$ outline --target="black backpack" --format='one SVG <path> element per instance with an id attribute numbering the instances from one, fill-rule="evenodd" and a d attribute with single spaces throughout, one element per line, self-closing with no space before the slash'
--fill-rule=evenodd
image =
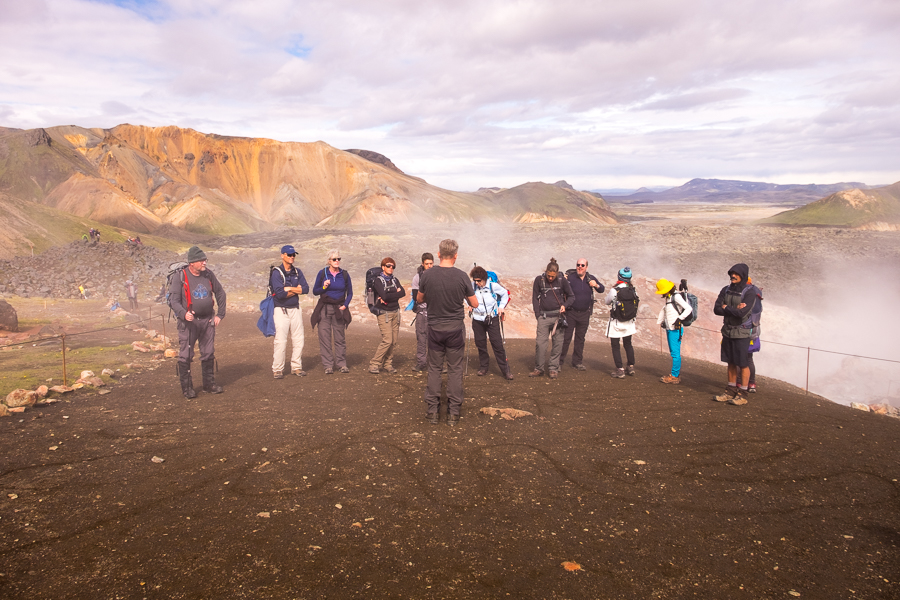
<path id="1" fill-rule="evenodd" d="M 380 300 L 376 295 L 374 289 L 374 281 L 383 274 L 383 270 L 380 266 L 367 269 L 365 278 L 366 282 L 365 288 L 366 296 L 366 303 L 370 312 L 375 315 L 380 315 L 384 311 L 377 306 Z M 385 277 L 385 289 L 389 288 L 393 283 L 393 276 L 389 282 Z"/>
<path id="2" fill-rule="evenodd" d="M 697 296 L 685 290 L 677 292 L 679 294 L 684 298 L 691 307 L 691 312 L 684 320 L 680 320 L 680 324 L 685 327 L 690 326 L 697 319 L 698 313 L 698 300 Z"/>
<path id="3" fill-rule="evenodd" d="M 620 322 L 626 322 L 635 319 L 637 315 L 640 300 L 633 285 L 629 283 L 623 288 L 616 288 L 616 296 L 610 316 Z"/>

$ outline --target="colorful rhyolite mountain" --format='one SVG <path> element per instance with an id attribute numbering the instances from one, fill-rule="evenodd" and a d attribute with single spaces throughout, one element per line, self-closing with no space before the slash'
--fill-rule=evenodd
<path id="1" fill-rule="evenodd" d="M 323 142 L 301 143 L 212 135 L 181 128 L 122 125 L 107 130 L 65 126 L 31 130 L 0 128 L 0 202 L 14 200 L 34 202 L 76 216 L 136 232 L 151 233 L 165 224 L 196 233 L 223 235 L 264 230 L 282 226 L 333 226 L 347 224 L 477 222 L 581 221 L 600 224 L 620 222 L 601 197 L 548 184 L 526 184 L 529 193 L 510 196 L 454 192 L 431 186 L 421 179 L 405 174 L 383 155 L 363 150 L 340 151 Z"/>
<path id="2" fill-rule="evenodd" d="M 820 226 L 843 227 L 883 231 L 900 231 L 900 181 L 888 186 L 863 190 L 855 189 L 838 192 L 799 208 L 781 213 L 760 221 L 761 224 L 804 226 Z"/>

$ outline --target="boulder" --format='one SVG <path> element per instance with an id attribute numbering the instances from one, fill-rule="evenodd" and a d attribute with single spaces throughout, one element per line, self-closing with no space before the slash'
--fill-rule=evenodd
<path id="1" fill-rule="evenodd" d="M 83 370 L 80 375 L 80 379 L 83 379 L 96 376 L 94 372 L 90 370 Z"/>
<path id="2" fill-rule="evenodd" d="M 35 392 L 38 398 L 41 399 L 45 398 L 49 392 L 48 386 L 44 385 L 42 385 L 37 388 L 36 388 Z"/>
<path id="3" fill-rule="evenodd" d="M 74 391 L 75 388 L 61 385 L 57 385 L 50 388 L 49 387 L 49 391 L 60 393 L 66 393 Z"/>
<path id="4" fill-rule="evenodd" d="M 90 377 L 79 379 L 77 383 L 82 383 L 80 384 L 88 385 L 94 387 L 101 387 L 107 384 L 99 377 L 94 376 Z"/>
<path id="5" fill-rule="evenodd" d="M 16 389 L 9 393 L 3 403 L 10 408 L 23 407 L 29 407 L 34 405 L 37 400 L 37 394 L 33 391 L 22 389 Z"/>
<path id="6" fill-rule="evenodd" d="M 151 349 L 141 342 L 136 341 L 131 345 L 135 351 L 146 353 L 151 352 Z"/>
<path id="7" fill-rule="evenodd" d="M 4 330 L 14 332 L 18 331 L 17 311 L 7 302 L 3 300 L 0 300 L 0 330 Z"/>

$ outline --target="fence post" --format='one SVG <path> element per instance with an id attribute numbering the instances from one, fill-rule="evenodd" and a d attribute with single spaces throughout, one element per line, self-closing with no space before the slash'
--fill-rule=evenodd
<path id="1" fill-rule="evenodd" d="M 66 344 L 65 340 L 66 336 L 64 331 L 61 335 L 62 339 L 62 348 L 63 370 L 63 385 L 67 387 L 68 386 L 67 381 L 66 351 Z"/>
<path id="2" fill-rule="evenodd" d="M 809 381 L 810 361 L 810 354 L 811 350 L 808 346 L 806 373 L 806 393 L 808 396 L 809 392 Z"/>

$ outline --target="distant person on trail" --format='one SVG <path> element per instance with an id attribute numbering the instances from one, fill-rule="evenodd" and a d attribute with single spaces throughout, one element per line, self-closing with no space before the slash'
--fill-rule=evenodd
<path id="1" fill-rule="evenodd" d="M 382 339 L 369 365 L 369 373 L 378 375 L 382 367 L 390 374 L 396 374 L 397 370 L 393 366 L 393 355 L 399 336 L 400 317 L 399 300 L 407 294 L 399 281 L 393 274 L 397 263 L 392 257 L 386 257 L 381 262 L 382 273 L 375 279 L 373 285 L 375 297 L 375 303 L 380 312 L 376 317 Z"/>
<path id="2" fill-rule="evenodd" d="M 137 292 L 137 288 L 131 279 L 125 282 L 125 287 L 126 295 L 129 301 L 130 305 L 130 310 L 135 311 L 138 307 Z"/>
<path id="3" fill-rule="evenodd" d="M 451 239 L 444 239 L 439 244 L 439 265 L 423 272 L 419 279 L 417 302 L 428 302 L 428 365 L 427 384 L 424 398 L 426 406 L 426 419 L 433 424 L 440 423 L 441 385 L 441 373 L 445 359 L 448 365 L 447 396 L 447 424 L 453 427 L 459 422 L 464 393 L 463 388 L 464 364 L 466 342 L 464 301 L 472 308 L 477 308 L 479 304 L 470 281 L 464 272 L 454 266 L 458 256 L 458 243 Z"/>
<path id="4" fill-rule="evenodd" d="M 574 335 L 574 343 L 572 359 L 572 366 L 578 370 L 587 370 L 582 361 L 586 334 L 589 326 L 594 304 L 594 292 L 603 293 L 606 287 L 594 276 L 587 272 L 588 262 L 587 258 L 579 258 L 576 262 L 576 268 L 566 271 L 566 277 L 574 295 L 574 301 L 570 309 L 566 310 L 566 317 L 569 326 L 564 329 L 560 363 L 560 367 L 564 362 Z"/>
<path id="5" fill-rule="evenodd" d="M 616 378 L 624 378 L 626 374 L 630 376 L 635 375 L 635 359 L 632 341 L 632 336 L 636 334 L 636 321 L 637 311 L 633 310 L 635 318 L 627 319 L 630 314 L 625 306 L 625 314 L 619 315 L 623 320 L 616 319 L 618 294 L 622 293 L 623 299 L 627 296 L 633 296 L 632 273 L 631 268 L 626 266 L 618 271 L 616 284 L 611 288 L 605 299 L 605 304 L 612 307 L 607 328 L 606 334 L 611 343 L 611 349 L 616 369 L 610 375 Z M 625 350 L 628 365 L 623 365 L 620 348 L 620 339 Z"/>
<path id="6" fill-rule="evenodd" d="M 294 266 L 296 251 L 292 245 L 284 245 L 281 249 L 282 264 L 274 267 L 270 273 L 270 284 L 274 297 L 274 308 L 273 317 L 275 328 L 274 348 L 272 368 L 274 379 L 283 379 L 284 375 L 285 358 L 288 338 L 291 340 L 292 350 L 290 367 L 292 375 L 305 376 L 306 372 L 302 370 L 302 351 L 304 343 L 304 335 L 302 314 L 298 296 L 309 293 L 309 286 L 302 272 Z"/>
<path id="7" fill-rule="evenodd" d="M 413 311 L 415 315 L 417 347 L 415 360 L 415 364 L 412 368 L 413 371 L 418 372 L 425 371 L 427 367 L 427 335 L 428 313 L 427 303 L 417 301 L 418 290 L 420 278 L 423 273 L 434 266 L 434 257 L 431 253 L 427 252 L 422 254 L 421 264 L 413 278 L 411 286 L 412 290 L 411 294 L 414 305 Z"/>
<path id="8" fill-rule="evenodd" d="M 154 301 L 158 303 L 161 302 L 165 301 L 167 292 L 167 287 L 166 289 L 165 281 L 161 286 L 160 290 L 157 296 Z"/>
<path id="9" fill-rule="evenodd" d="M 82 299 L 87 299 L 87 293 L 84 286 L 80 284 L 79 289 L 78 287 Z"/>
<path id="10" fill-rule="evenodd" d="M 659 279 L 657 283 L 657 289 L 656 294 L 663 296 L 665 303 L 658 316 L 657 323 L 666 330 L 668 346 L 672 360 L 671 374 L 661 377 L 660 381 L 666 384 L 679 384 L 681 367 L 681 342 L 683 335 L 683 328 L 681 321 L 691 314 L 692 310 L 690 304 L 681 294 L 677 293 L 676 284 L 665 279 Z"/>
<path id="11" fill-rule="evenodd" d="M 528 377 L 538 377 L 543 375 L 548 356 L 548 346 L 550 346 L 549 363 L 549 377 L 555 380 L 558 376 L 563 338 L 563 331 L 567 325 L 566 319 L 567 311 L 574 303 L 575 299 L 567 278 L 559 277 L 559 264 L 552 257 L 544 274 L 537 276 L 534 281 L 532 297 L 533 309 L 537 323 L 536 329 L 535 367 Z"/>
<path id="12" fill-rule="evenodd" d="M 474 283 L 474 294 L 478 301 L 478 307 L 472 310 L 472 325 L 474 342 L 479 354 L 479 369 L 476 374 L 480 376 L 486 375 L 489 369 L 489 355 L 487 349 L 487 341 L 490 340 L 494 355 L 501 373 L 506 380 L 513 379 L 505 352 L 500 326 L 500 322 L 504 317 L 505 308 L 509 302 L 509 292 L 498 283 L 489 280 L 486 270 L 482 267 L 476 265 L 469 274 Z"/>
<path id="13" fill-rule="evenodd" d="M 754 324 L 754 309 L 761 295 L 757 287 L 749 283 L 749 266 L 740 262 L 727 271 L 732 283 L 722 288 L 715 303 L 714 314 L 723 317 L 721 356 L 721 360 L 728 365 L 727 373 L 728 381 L 725 392 L 715 397 L 717 402 L 727 402 L 734 405 L 745 405 L 747 401 L 748 388 L 750 376 L 749 361 L 750 342 L 758 325 Z M 737 383 L 739 374 L 742 384 Z"/>
<path id="14" fill-rule="evenodd" d="M 187 256 L 188 266 L 181 270 L 173 277 L 168 291 L 170 295 L 170 304 L 176 316 L 179 341 L 178 373 L 184 396 L 189 399 L 195 398 L 197 394 L 193 387 L 190 367 L 194 353 L 194 343 L 198 344 L 202 368 L 203 390 L 209 393 L 219 394 L 224 390 L 215 383 L 215 360 L 214 349 L 215 331 L 226 313 L 226 293 L 212 271 L 207 269 L 207 256 L 199 247 L 194 246 L 189 249 Z"/>
<path id="15" fill-rule="evenodd" d="M 351 320 L 349 305 L 353 295 L 352 283 L 349 273 L 341 268 L 341 257 L 338 249 L 329 251 L 327 266 L 319 271 L 314 282 L 313 295 L 320 297 L 310 319 L 314 329 L 318 325 L 318 337 L 322 362 L 326 374 L 333 374 L 336 367 L 342 373 L 350 373 L 346 358 L 346 346 L 345 331 Z"/>

